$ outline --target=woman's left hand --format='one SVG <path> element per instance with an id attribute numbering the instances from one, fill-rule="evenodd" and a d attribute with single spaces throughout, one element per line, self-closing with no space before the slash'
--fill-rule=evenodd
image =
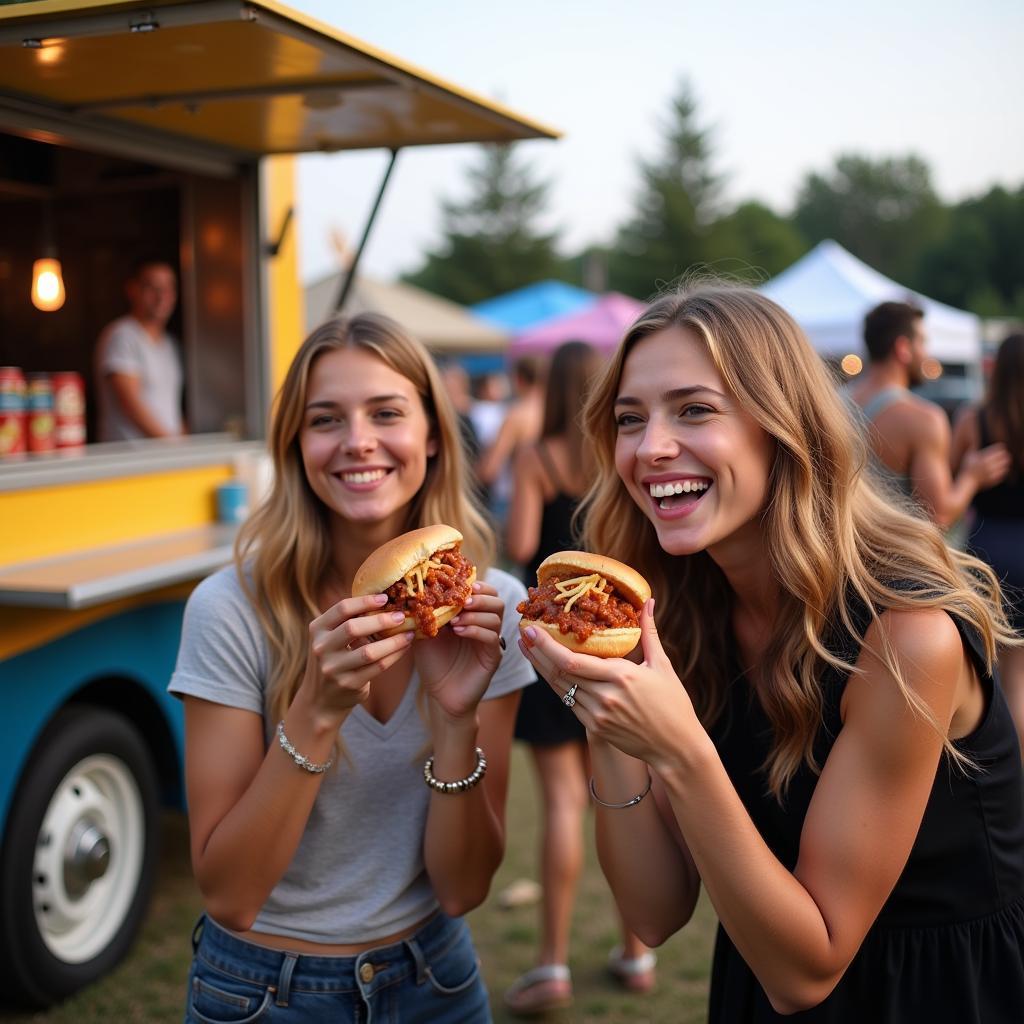
<path id="1" fill-rule="evenodd" d="M 560 699 L 575 684 L 573 711 L 591 735 L 611 743 L 623 752 L 643 760 L 655 768 L 691 736 L 697 737 L 695 730 L 702 730 L 688 695 L 661 644 L 654 622 L 652 598 L 644 607 L 640 619 L 643 661 L 638 663 L 622 658 L 603 659 L 570 651 L 542 630 L 529 628 L 522 634 L 520 642 L 526 656 Z"/>
<path id="2" fill-rule="evenodd" d="M 449 717 L 459 719 L 473 715 L 501 660 L 501 625 L 504 612 L 504 604 L 493 587 L 485 583 L 475 582 L 472 594 L 463 610 L 434 638 L 413 642 L 413 654 L 418 674 L 425 691 Z"/>

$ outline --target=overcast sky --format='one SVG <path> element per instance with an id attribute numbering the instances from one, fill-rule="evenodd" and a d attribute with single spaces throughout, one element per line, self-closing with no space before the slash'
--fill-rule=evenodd
<path id="1" fill-rule="evenodd" d="M 1024 4 L 1017 0 L 866 0 L 855 3 L 791 0 L 696 3 L 685 0 L 520 0 L 500 5 L 477 0 L 339 2 L 335 0 L 289 0 L 293 6 L 455 83 L 562 130 L 559 142 L 525 142 L 519 149 L 552 184 L 551 226 L 560 228 L 565 252 L 608 239 L 630 208 L 637 181 L 636 157 L 656 153 L 667 104 L 681 78 L 687 75 L 695 88 L 702 122 L 713 127 L 718 166 L 728 177 L 730 199 L 758 198 L 785 213 L 806 171 L 827 169 L 841 151 L 877 156 L 919 154 L 930 164 L 938 191 L 945 200 L 958 200 L 995 184 L 1024 185 Z M 463 168 L 475 158 L 473 146 L 453 146 L 403 150 L 364 258 L 365 271 L 387 278 L 418 265 L 422 252 L 439 240 L 438 198 L 463 194 Z M 300 157 L 299 188 L 302 275 L 309 281 L 333 270 L 334 260 L 328 238 L 332 226 L 357 240 L 384 168 L 386 156 L 376 153 Z"/>

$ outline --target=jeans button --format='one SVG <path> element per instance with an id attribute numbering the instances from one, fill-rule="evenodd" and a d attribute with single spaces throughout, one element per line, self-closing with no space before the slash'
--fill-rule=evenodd
<path id="1" fill-rule="evenodd" d="M 370 962 L 364 962 L 359 969 L 359 976 L 363 983 L 368 983 L 372 981 L 375 975 L 375 968 Z"/>

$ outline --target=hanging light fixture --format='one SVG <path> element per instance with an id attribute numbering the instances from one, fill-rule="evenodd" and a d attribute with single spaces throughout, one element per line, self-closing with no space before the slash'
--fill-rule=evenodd
<path id="1" fill-rule="evenodd" d="M 50 206 L 48 202 L 44 207 L 43 218 L 44 242 L 42 255 L 34 261 L 33 268 L 31 299 L 34 306 L 41 311 L 48 312 L 59 310 L 65 302 L 65 291 L 60 260 L 58 259 L 53 237 Z"/>
<path id="2" fill-rule="evenodd" d="M 41 311 L 49 312 L 59 310 L 65 302 L 65 291 L 59 258 L 46 256 L 35 260 L 33 265 L 32 300 L 34 306 Z"/>

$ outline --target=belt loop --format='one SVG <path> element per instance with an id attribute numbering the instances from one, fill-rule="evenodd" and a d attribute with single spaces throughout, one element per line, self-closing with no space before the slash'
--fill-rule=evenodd
<path id="1" fill-rule="evenodd" d="M 418 943 L 415 938 L 411 938 L 403 940 L 410 952 L 416 965 L 416 985 L 422 984 L 426 980 L 428 968 L 424 955 Z"/>
<path id="2" fill-rule="evenodd" d="M 278 981 L 276 1005 L 280 1007 L 288 1007 L 291 980 L 299 955 L 292 953 L 285 953 Z"/>
<path id="3" fill-rule="evenodd" d="M 198 946 L 206 921 L 206 914 L 202 913 L 198 919 L 193 929 L 191 936 L 191 942 L 194 955 L 197 951 Z"/>

